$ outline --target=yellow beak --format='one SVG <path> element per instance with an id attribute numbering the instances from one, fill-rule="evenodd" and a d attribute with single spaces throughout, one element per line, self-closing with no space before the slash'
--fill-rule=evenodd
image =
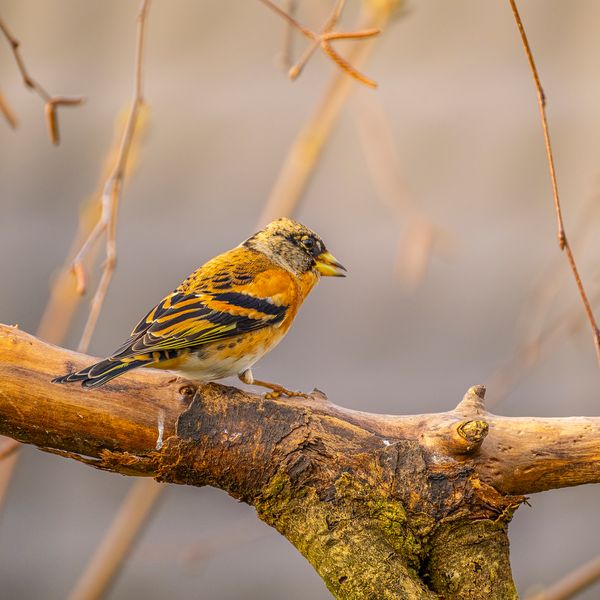
<path id="1" fill-rule="evenodd" d="M 324 276 L 345 277 L 346 268 L 340 263 L 337 260 L 332 254 L 326 251 L 316 257 L 316 268 L 319 273 Z"/>

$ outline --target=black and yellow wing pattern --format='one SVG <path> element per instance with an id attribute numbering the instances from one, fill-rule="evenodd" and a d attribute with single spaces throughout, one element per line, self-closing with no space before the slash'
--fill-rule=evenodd
<path id="1" fill-rule="evenodd" d="M 57 383 L 80 381 L 84 387 L 98 387 L 129 370 L 141 366 L 175 359 L 181 353 L 232 337 L 241 335 L 267 327 L 279 325 L 285 319 L 289 306 L 287 300 L 290 293 L 290 277 L 283 269 L 273 269 L 271 264 L 263 265 L 259 257 L 252 264 L 252 269 L 236 270 L 236 250 L 230 252 L 230 264 L 223 264 L 224 255 L 217 257 L 199 269 L 172 293 L 168 295 L 145 316 L 134 329 L 129 339 L 108 358 L 77 372 L 53 379 Z"/>

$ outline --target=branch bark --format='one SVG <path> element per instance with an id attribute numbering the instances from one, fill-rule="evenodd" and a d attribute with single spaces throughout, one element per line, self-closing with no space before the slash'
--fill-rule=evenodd
<path id="1" fill-rule="evenodd" d="M 484 387 L 473 386 L 454 410 L 436 414 L 404 416 L 377 415 L 336 407 L 317 391 L 308 399 L 271 400 L 214 383 L 198 387 L 166 373 L 143 369 L 123 376 L 98 391 L 50 384 L 50 378 L 67 369 L 79 368 L 93 359 L 44 343 L 14 327 L 0 326 L 0 433 L 106 470 L 181 484 L 215 486 L 256 508 L 258 516 L 288 538 L 312 564 L 336 598 L 493 598 L 516 598 L 508 557 L 507 525 L 515 509 L 525 500 L 522 494 L 600 481 L 600 418 L 503 418 L 484 411 Z"/>

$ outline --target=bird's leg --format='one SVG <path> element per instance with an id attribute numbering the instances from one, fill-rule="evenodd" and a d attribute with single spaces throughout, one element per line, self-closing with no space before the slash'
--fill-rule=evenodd
<path id="1" fill-rule="evenodd" d="M 254 385 L 268 388 L 272 391 L 265 394 L 265 397 L 271 399 L 277 398 L 281 396 L 292 397 L 301 397 L 308 398 L 310 395 L 300 392 L 290 390 L 278 384 L 255 379 L 250 368 L 249 368 L 238 375 L 239 379 L 243 382 L 249 385 Z"/>

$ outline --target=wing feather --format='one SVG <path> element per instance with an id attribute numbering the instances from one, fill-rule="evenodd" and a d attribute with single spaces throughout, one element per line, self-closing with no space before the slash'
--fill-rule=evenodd
<path id="1" fill-rule="evenodd" d="M 205 270 L 206 265 L 198 271 L 205 271 L 203 279 L 198 279 L 195 286 L 187 285 L 187 289 L 179 288 L 167 296 L 138 323 L 130 337 L 111 357 L 121 359 L 147 353 L 171 351 L 200 346 L 279 324 L 285 319 L 293 296 L 293 285 L 288 273 L 279 269 L 258 269 L 250 279 L 232 281 L 224 288 L 223 276 L 218 272 L 217 285 Z"/>

